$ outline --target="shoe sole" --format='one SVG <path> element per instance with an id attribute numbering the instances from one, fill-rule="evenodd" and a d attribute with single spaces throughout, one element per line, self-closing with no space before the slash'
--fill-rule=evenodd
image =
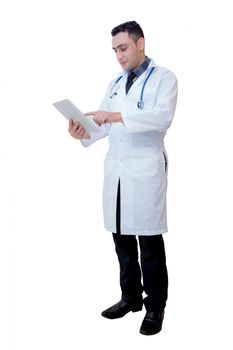
<path id="1" fill-rule="evenodd" d="M 139 333 L 143 335 L 149 335 L 147 336 L 152 335 L 154 335 L 159 333 L 162 329 L 162 328 L 153 332 L 144 332 L 140 330 Z"/>
<path id="2" fill-rule="evenodd" d="M 113 317 L 115 316 L 109 317 L 108 315 L 104 315 L 102 312 L 101 315 L 102 316 L 108 319 L 118 319 L 123 317 L 128 313 L 132 311 L 134 314 L 134 312 L 138 312 L 142 310 L 143 306 L 139 306 L 141 307 L 135 307 L 123 314 L 118 316 L 119 317 Z"/>

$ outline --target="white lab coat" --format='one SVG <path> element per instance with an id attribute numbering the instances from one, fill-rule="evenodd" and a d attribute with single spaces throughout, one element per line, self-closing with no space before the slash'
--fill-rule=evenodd
<path id="1" fill-rule="evenodd" d="M 151 60 L 148 69 L 134 82 L 126 96 L 125 89 L 127 75 L 126 71 L 121 73 L 122 77 L 114 88 L 117 94 L 110 98 L 116 78 L 110 83 L 100 109 L 112 112 L 121 112 L 124 123 L 115 123 L 102 125 L 99 132 L 91 134 L 91 139 L 81 141 L 83 146 L 87 147 L 97 140 L 109 135 L 109 149 L 105 157 L 104 168 L 103 207 L 105 228 L 111 232 L 116 232 L 116 211 L 118 182 L 120 178 L 121 200 L 121 234 L 132 235 L 154 235 L 163 233 L 167 231 L 166 199 L 167 183 L 167 156 L 164 146 L 164 139 L 166 132 L 172 121 L 176 106 L 177 92 L 177 81 L 175 75 L 167 69 L 159 67 Z M 141 88 L 151 66 L 156 67 L 146 84 L 144 92 L 144 110 L 139 110 L 136 103 L 140 100 Z"/>

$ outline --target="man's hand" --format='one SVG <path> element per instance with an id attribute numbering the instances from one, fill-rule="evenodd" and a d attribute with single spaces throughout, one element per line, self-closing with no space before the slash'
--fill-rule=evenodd
<path id="1" fill-rule="evenodd" d="M 103 111 L 99 110 L 101 111 L 96 111 L 90 112 L 83 114 L 86 116 L 90 116 L 90 115 L 94 116 L 94 119 L 95 121 L 99 126 L 103 124 L 109 123 L 122 122 L 123 124 L 123 120 L 120 112 L 111 112 Z"/>
<path id="2" fill-rule="evenodd" d="M 69 122 L 69 126 L 68 130 L 71 136 L 76 139 L 86 139 L 90 138 L 90 134 L 83 128 L 79 122 L 75 121 L 75 123 L 70 117 Z"/>

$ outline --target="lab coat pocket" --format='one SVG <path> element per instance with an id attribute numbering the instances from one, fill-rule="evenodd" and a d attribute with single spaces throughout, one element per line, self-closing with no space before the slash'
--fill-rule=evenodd
<path id="1" fill-rule="evenodd" d="M 163 151 L 164 161 L 164 168 L 166 174 L 167 172 L 168 162 L 166 153 Z"/>
<path id="2" fill-rule="evenodd" d="M 168 163 L 167 156 L 165 152 L 166 151 L 161 151 L 158 161 L 159 164 L 158 165 L 159 171 L 163 174 L 167 174 Z"/>

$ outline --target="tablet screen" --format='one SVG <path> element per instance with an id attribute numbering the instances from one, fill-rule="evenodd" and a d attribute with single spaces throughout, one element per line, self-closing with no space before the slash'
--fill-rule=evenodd
<path id="1" fill-rule="evenodd" d="M 84 116 L 84 115 L 69 99 L 67 99 L 53 103 L 53 106 L 64 116 L 69 120 L 71 117 L 73 121 L 78 121 L 84 128 L 87 132 L 94 132 L 99 131 L 99 127 L 91 117 Z"/>

